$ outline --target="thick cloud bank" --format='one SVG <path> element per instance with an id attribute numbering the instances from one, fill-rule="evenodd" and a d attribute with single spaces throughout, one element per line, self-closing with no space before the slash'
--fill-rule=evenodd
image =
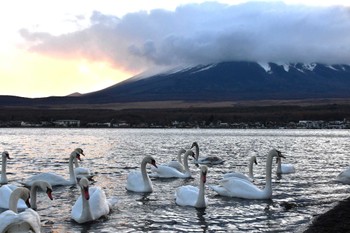
<path id="1" fill-rule="evenodd" d="M 21 30 L 22 36 L 32 43 L 31 50 L 56 56 L 69 57 L 84 57 L 88 59 L 100 61 L 107 61 L 119 68 L 138 71 L 153 67 L 188 65 L 214 63 L 224 61 L 231 61 L 290 62 L 317 62 L 329 64 L 350 64 L 350 9 L 345 7 L 316 7 L 296 5 L 287 5 L 283 3 L 265 3 L 259 2 L 231 5 L 213 3 L 193 4 L 178 7 L 175 11 L 155 10 L 148 12 L 138 12 L 128 14 L 121 18 L 96 12 L 91 16 L 91 26 L 83 30 L 59 36 L 55 36 L 44 33 L 32 33 L 25 29 Z"/>

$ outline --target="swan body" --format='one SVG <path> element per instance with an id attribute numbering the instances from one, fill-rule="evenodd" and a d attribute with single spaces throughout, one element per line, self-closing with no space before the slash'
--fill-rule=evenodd
<path id="1" fill-rule="evenodd" d="M 185 172 L 185 168 L 182 162 L 182 160 L 181 155 L 187 152 L 186 151 L 186 150 L 182 148 L 178 151 L 177 162 L 176 160 L 170 161 L 167 165 L 167 166 L 172 167 L 179 171 L 180 172 Z"/>
<path id="2" fill-rule="evenodd" d="M 37 196 L 37 190 L 40 189 L 45 192 L 47 193 L 48 197 L 52 200 L 53 200 L 52 195 L 52 188 L 50 184 L 44 181 L 43 181 L 37 180 L 39 181 L 35 181 L 31 187 L 30 194 L 30 204 L 32 209 L 37 209 L 37 200 L 36 202 Z M 13 191 L 19 188 L 15 185 L 4 185 L 0 187 L 0 208 L 7 209 L 9 209 L 10 197 Z M 19 199 L 17 203 L 17 209 L 24 209 L 28 208 L 26 203 L 21 199 Z"/>
<path id="3" fill-rule="evenodd" d="M 336 178 L 336 181 L 340 182 L 344 184 L 350 184 L 350 168 L 348 168 L 346 169 L 339 174 Z"/>
<path id="4" fill-rule="evenodd" d="M 185 171 L 183 172 L 181 172 L 174 168 L 166 165 L 160 165 L 155 168 L 152 167 L 152 174 L 150 175 L 151 177 L 166 178 L 190 178 L 191 176 L 191 172 L 188 165 L 188 158 L 191 154 L 192 157 L 194 157 L 194 154 L 192 150 L 187 150 L 184 156 L 184 163 Z"/>
<path id="5" fill-rule="evenodd" d="M 141 171 L 132 171 L 128 174 L 126 188 L 128 191 L 139 192 L 153 192 L 153 189 L 151 181 L 147 173 L 146 169 L 146 165 L 149 164 L 153 165 L 153 166 L 157 167 L 156 162 L 151 156 L 145 156 L 141 163 Z"/>
<path id="6" fill-rule="evenodd" d="M 30 191 L 26 188 L 21 187 L 16 189 L 11 193 L 10 200 L 10 209 L 0 214 L 0 232 L 37 232 L 35 233 L 41 232 L 41 227 L 40 218 L 39 214 L 32 209 L 29 208 L 20 213 L 17 212 L 17 203 L 19 199 L 24 200 L 30 208 L 29 200 L 30 196 Z"/>
<path id="7" fill-rule="evenodd" d="M 5 152 L 2 152 L 2 164 L 1 177 L 0 184 L 6 184 L 8 183 L 7 174 L 6 176 L 6 171 L 7 159 L 10 159 L 9 153 L 7 151 L 3 151 Z"/>
<path id="8" fill-rule="evenodd" d="M 286 174 L 295 173 L 295 167 L 291 164 L 282 164 L 281 162 L 281 158 L 277 158 L 277 164 L 278 162 L 277 169 L 276 173 L 279 174 Z"/>
<path id="9" fill-rule="evenodd" d="M 85 177 L 89 179 L 92 179 L 94 175 L 91 171 L 90 173 L 90 169 L 84 167 L 80 167 L 77 157 L 76 159 L 75 157 L 74 161 L 75 169 L 74 167 L 74 172 L 77 178 Z M 81 155 L 85 156 L 82 149 L 80 148 L 76 148 L 75 151 Z"/>
<path id="10" fill-rule="evenodd" d="M 240 178 L 233 178 L 233 177 L 221 180 L 220 185 L 213 185 L 209 187 L 220 195 L 225 196 L 232 197 L 236 197 L 246 199 L 271 199 L 272 195 L 272 182 L 271 178 L 272 168 L 273 157 L 285 157 L 281 153 L 275 149 L 272 149 L 269 153 L 267 157 L 266 164 L 266 182 L 265 186 L 262 190 L 252 183 Z"/>
<path id="11" fill-rule="evenodd" d="M 78 223 L 83 223 L 93 221 L 99 219 L 100 217 L 108 215 L 110 212 L 110 205 L 106 198 L 105 192 L 99 187 L 89 187 L 89 182 L 87 178 L 84 177 L 80 179 L 79 184 L 81 190 L 81 194 L 73 206 L 71 212 L 71 217 Z"/>
<path id="12" fill-rule="evenodd" d="M 197 142 L 193 142 L 191 149 L 194 147 L 195 147 L 196 155 L 196 159 L 194 163 L 200 164 L 215 165 L 221 164 L 224 163 L 224 160 L 216 156 L 210 156 L 202 158 L 199 158 L 199 147 Z"/>
<path id="13" fill-rule="evenodd" d="M 256 164 L 257 164 L 256 156 L 252 156 L 249 161 L 249 176 L 246 176 L 245 174 L 238 172 L 233 172 L 224 174 L 223 178 L 237 177 L 238 178 L 244 179 L 250 181 L 253 179 L 254 179 L 253 169 L 253 165 Z"/>
<path id="14" fill-rule="evenodd" d="M 45 173 L 41 173 L 33 176 L 24 181 L 25 186 L 32 186 L 35 181 L 40 180 L 45 181 L 51 185 L 52 186 L 72 185 L 77 183 L 75 174 L 73 168 L 73 162 L 74 158 L 76 158 L 80 160 L 80 155 L 78 152 L 74 151 L 70 154 L 69 165 L 69 169 L 70 179 L 68 180 L 63 177 L 62 176 L 52 172 Z"/>
<path id="15" fill-rule="evenodd" d="M 175 193 L 175 200 L 176 204 L 183 206 L 192 206 L 198 208 L 204 208 L 208 205 L 208 201 L 205 195 L 205 188 L 206 178 L 208 170 L 208 169 L 205 165 L 200 168 L 200 180 L 199 187 L 196 187 L 189 185 L 178 187 Z"/>

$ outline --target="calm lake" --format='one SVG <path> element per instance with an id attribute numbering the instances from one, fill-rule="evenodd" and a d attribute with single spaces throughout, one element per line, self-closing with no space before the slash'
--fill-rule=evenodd
<path id="1" fill-rule="evenodd" d="M 53 171 L 68 178 L 68 159 L 71 152 L 78 147 L 82 148 L 86 156 L 82 158 L 81 166 L 90 168 L 96 175 L 90 186 L 99 186 L 105 191 L 107 198 L 117 198 L 118 202 L 107 217 L 88 224 L 80 225 L 71 220 L 70 212 L 73 205 L 80 194 L 80 190 L 75 186 L 54 187 L 53 192 L 54 201 L 49 200 L 44 192 L 38 194 L 38 212 L 41 216 L 42 232 L 216 232 L 220 231 L 239 232 L 299 232 L 306 228 L 313 217 L 331 208 L 336 202 L 349 196 L 349 186 L 334 182 L 335 177 L 350 164 L 350 130 L 279 130 L 195 129 L 50 129 L 2 128 L 0 132 L 0 150 L 7 150 L 12 158 L 7 165 L 7 176 L 10 184 L 17 184 L 24 179 L 36 173 Z M 177 187 L 189 184 L 197 186 L 199 178 L 199 169 L 190 162 L 193 179 L 152 179 L 154 192 L 146 195 L 125 191 L 127 173 L 134 169 L 139 169 L 141 160 L 147 155 L 154 156 L 158 165 L 176 158 L 179 148 L 189 149 L 194 141 L 198 142 L 201 156 L 216 155 L 225 160 L 225 164 L 208 167 L 207 184 L 217 184 L 224 173 L 235 170 L 248 174 L 248 164 L 250 156 L 256 155 L 259 163 L 254 168 L 257 186 L 264 187 L 265 165 L 266 155 L 271 148 L 277 148 L 287 156 L 282 162 L 294 164 L 297 173 L 277 176 L 275 163 L 273 167 L 273 200 L 246 200 L 235 198 L 221 197 L 207 187 L 206 194 L 209 200 L 209 206 L 203 210 L 187 207 L 176 206 L 174 199 L 174 193 Z"/>

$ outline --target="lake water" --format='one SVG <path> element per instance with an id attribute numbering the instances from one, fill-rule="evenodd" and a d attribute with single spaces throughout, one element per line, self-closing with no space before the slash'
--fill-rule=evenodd
<path id="1" fill-rule="evenodd" d="M 163 231 L 172 232 L 218 232 L 222 231 L 237 232 L 300 232 L 309 224 L 313 217 L 331 208 L 336 202 L 349 196 L 349 186 L 336 183 L 333 178 L 350 164 L 350 130 L 283 130 L 189 129 L 20 129 L 2 128 L 0 132 L 0 149 L 8 151 L 13 159 L 8 162 L 7 170 L 9 182 L 15 184 L 36 173 L 54 171 L 68 178 L 68 157 L 72 150 L 80 146 L 86 155 L 80 164 L 97 173 L 91 186 L 99 186 L 104 189 L 108 198 L 117 198 L 118 202 L 107 217 L 88 224 L 80 225 L 71 220 L 70 211 L 80 193 L 76 186 L 69 187 L 65 186 L 54 188 L 53 192 L 54 200 L 50 201 L 44 193 L 39 193 L 38 202 L 38 212 L 41 218 L 43 232 L 155 232 Z M 159 164 L 165 163 L 176 157 L 178 150 L 182 147 L 188 150 L 194 140 L 198 142 L 201 155 L 216 155 L 226 160 L 224 164 L 210 167 L 206 184 L 217 184 L 224 173 L 237 170 L 248 174 L 247 164 L 250 156 L 256 153 L 259 163 L 254 169 L 257 185 L 263 187 L 264 183 L 266 153 L 273 148 L 281 150 L 286 156 L 285 163 L 291 163 L 295 165 L 297 172 L 279 177 L 275 176 L 276 166 L 273 167 L 273 200 L 246 200 L 235 198 L 225 198 L 206 188 L 206 194 L 209 200 L 209 206 L 204 210 L 198 210 L 194 208 L 177 206 L 174 200 L 174 192 L 177 187 L 188 184 L 198 185 L 199 169 L 189 163 L 194 179 L 180 179 L 162 180 L 152 179 L 154 192 L 146 195 L 128 192 L 125 188 L 127 174 L 133 169 L 140 166 L 140 162 L 145 155 L 152 155 Z"/>

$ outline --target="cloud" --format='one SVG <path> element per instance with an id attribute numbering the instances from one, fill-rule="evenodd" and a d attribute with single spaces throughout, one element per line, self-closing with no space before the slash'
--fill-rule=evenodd
<path id="1" fill-rule="evenodd" d="M 350 9 L 342 6 L 322 7 L 295 5 L 289 5 L 282 3 L 253 2 L 237 5 L 229 5 L 211 2 L 199 4 L 191 4 L 180 6 L 174 11 L 168 11 L 159 9 L 148 12 L 143 11 L 128 14 L 121 18 L 99 12 L 94 12 L 90 19 L 91 26 L 83 30 L 58 36 L 54 36 L 43 33 L 31 33 L 27 30 L 21 30 L 21 35 L 29 41 L 37 41 L 30 49 L 35 52 L 47 54 L 51 56 L 73 57 L 83 57 L 93 60 L 105 60 L 118 67 L 122 67 L 127 70 L 141 71 L 151 67 L 167 67 L 194 64 L 205 64 L 226 61 L 295 62 L 316 62 L 330 64 L 350 64 Z"/>

